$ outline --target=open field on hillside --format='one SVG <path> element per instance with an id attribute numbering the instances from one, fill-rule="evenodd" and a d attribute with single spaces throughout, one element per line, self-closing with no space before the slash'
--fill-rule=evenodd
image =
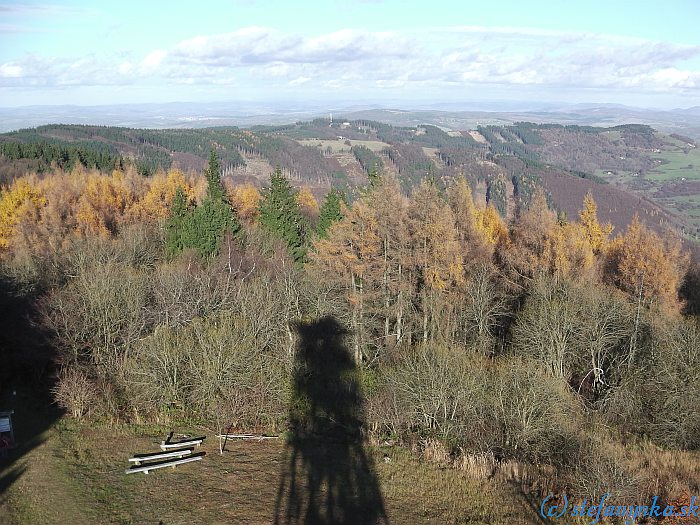
<path id="1" fill-rule="evenodd" d="M 665 151 L 653 157 L 655 159 L 666 161 L 647 174 L 646 178 L 657 181 L 662 181 L 674 179 L 700 179 L 700 152 L 697 148 L 693 148 L 686 153 L 683 151 Z"/>
<path id="2" fill-rule="evenodd" d="M 660 199 L 659 200 L 661 205 L 674 212 L 686 217 L 689 223 L 696 228 L 700 229 L 700 194 L 698 195 L 682 195 Z"/>
<path id="3" fill-rule="evenodd" d="M 306 139 L 297 141 L 302 145 L 317 147 L 323 151 L 330 147 L 333 154 L 350 151 L 351 146 L 364 146 L 375 152 L 379 152 L 388 147 L 390 147 L 390 145 L 384 142 L 371 140 L 352 140 L 348 139 L 338 140 L 327 140 Z M 349 145 L 345 142 L 350 142 L 350 145 Z"/>

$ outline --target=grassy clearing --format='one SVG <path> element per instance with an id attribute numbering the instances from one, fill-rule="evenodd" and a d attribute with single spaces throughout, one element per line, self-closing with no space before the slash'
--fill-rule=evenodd
<path id="1" fill-rule="evenodd" d="M 201 462 L 144 474 L 124 475 L 128 457 L 133 453 L 156 451 L 167 429 L 122 427 L 90 427 L 62 419 L 46 436 L 46 440 L 35 456 L 25 456 L 36 474 L 12 486 L 8 492 L 13 505 L 4 508 L 12 518 L 7 522 L 20 524 L 43 523 L 116 523 L 120 524 L 157 523 L 170 524 L 221 523 L 271 524 L 279 517 L 281 523 L 297 523 L 276 510 L 280 480 L 289 475 L 287 458 L 291 448 L 283 442 L 230 442 L 223 456 L 218 454 L 218 443 L 210 436 L 203 449 L 208 454 Z M 402 524 L 487 523 L 491 524 L 536 523 L 533 508 L 514 486 L 498 482 L 475 481 L 462 472 L 418 460 L 406 450 L 394 447 L 366 447 L 366 453 L 378 486 L 389 523 Z M 318 500 L 324 502 L 330 491 L 338 496 L 343 487 L 332 488 L 332 478 L 323 485 Z M 343 471 L 342 464 L 325 465 L 327 472 Z M 308 473 L 297 472 L 302 487 Z M 194 434 L 202 429 L 190 429 Z M 281 499 L 290 498 L 286 492 Z"/>
<path id="2" fill-rule="evenodd" d="M 690 225 L 696 228 L 700 228 L 700 195 L 687 195 L 683 196 L 677 196 L 660 199 L 660 202 L 664 207 L 685 217 Z"/>
<path id="3" fill-rule="evenodd" d="M 649 172 L 645 177 L 650 180 L 663 181 L 686 178 L 687 180 L 696 179 L 700 179 L 700 152 L 698 148 L 694 148 L 685 153 L 682 151 L 666 151 L 651 158 L 666 161 L 665 163 L 661 164 L 654 170 Z"/>
<path id="4" fill-rule="evenodd" d="M 604 136 L 611 141 L 620 140 L 622 136 L 622 132 L 620 131 L 613 130 L 609 130 L 602 132 L 603 137 Z"/>
<path id="5" fill-rule="evenodd" d="M 656 132 L 656 136 L 662 140 L 670 144 L 675 147 L 680 148 L 684 148 L 689 145 L 685 142 L 665 134 L 657 133 Z"/>
<path id="6" fill-rule="evenodd" d="M 350 146 L 346 144 L 346 140 L 328 140 L 307 139 L 297 141 L 304 146 L 312 146 L 317 147 L 323 151 L 330 147 L 333 154 L 341 153 L 350 151 L 351 146 L 364 146 L 375 152 L 379 152 L 388 147 L 389 147 L 389 144 L 379 141 L 351 140 L 347 139 L 351 144 Z"/>

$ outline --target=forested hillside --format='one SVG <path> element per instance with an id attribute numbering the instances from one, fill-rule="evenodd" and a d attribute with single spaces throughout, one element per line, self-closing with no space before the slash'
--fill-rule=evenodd
<path id="1" fill-rule="evenodd" d="M 598 203 L 601 218 L 624 230 L 636 212 L 644 223 L 660 232 L 668 228 L 687 238 L 696 240 L 700 226 L 700 202 L 697 197 L 700 180 L 700 161 L 694 141 L 686 137 L 661 135 L 646 125 L 630 125 L 605 128 L 517 123 L 511 126 L 482 126 L 470 132 L 447 132 L 429 125 L 403 129 L 373 121 L 318 120 L 274 127 L 257 126 L 247 130 L 235 128 L 211 128 L 195 130 L 145 130 L 91 126 L 52 125 L 0 135 L 0 179 L 6 183 L 28 171 L 46 172 L 53 166 L 69 171 L 78 165 L 108 173 L 114 168 L 124 170 L 131 166 L 144 176 L 175 167 L 185 172 L 203 170 L 212 143 L 221 159 L 224 178 L 238 184 L 250 182 L 260 189 L 276 166 L 298 187 L 305 185 L 319 199 L 332 187 L 347 190 L 350 199 L 355 197 L 354 188 L 363 186 L 372 170 L 395 174 L 406 193 L 428 176 L 443 188 L 458 175 L 466 175 L 479 202 L 492 204 L 505 219 L 513 219 L 521 207 L 526 206 L 537 188 L 544 188 L 551 206 L 559 213 L 574 217 L 585 194 L 591 192 Z"/>

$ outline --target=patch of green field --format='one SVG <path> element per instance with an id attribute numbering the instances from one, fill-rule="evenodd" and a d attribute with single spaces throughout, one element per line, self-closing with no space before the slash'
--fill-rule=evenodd
<path id="1" fill-rule="evenodd" d="M 657 137 L 666 142 L 678 148 L 682 149 L 688 146 L 687 142 L 682 141 L 664 134 L 657 134 Z"/>
<path id="2" fill-rule="evenodd" d="M 669 207 L 688 217 L 700 217 L 700 196 L 680 196 L 676 197 L 672 197 L 664 200 L 664 203 Z"/>
<path id="3" fill-rule="evenodd" d="M 621 138 L 622 134 L 620 131 L 610 130 L 603 132 L 603 135 L 612 141 L 614 140 L 618 140 Z"/>
<path id="4" fill-rule="evenodd" d="M 364 146 L 375 152 L 379 152 L 388 147 L 389 147 L 389 144 L 379 141 L 353 140 L 348 139 L 338 140 L 303 139 L 298 141 L 301 145 L 317 147 L 323 151 L 330 147 L 333 154 L 347 152 L 349 152 L 352 146 Z M 350 145 L 347 144 L 348 141 Z"/>
<path id="5" fill-rule="evenodd" d="M 700 150 L 697 148 L 692 148 L 686 153 L 683 151 L 664 151 L 651 157 L 656 160 L 666 161 L 660 164 L 657 168 L 647 173 L 646 178 L 650 180 L 663 181 L 686 178 L 687 180 L 700 179 Z"/>
<path id="6" fill-rule="evenodd" d="M 639 183 L 639 176 L 635 176 L 633 173 L 618 171 L 613 172 L 610 170 L 596 169 L 593 174 L 609 182 L 614 184 L 633 185 Z"/>
<path id="7" fill-rule="evenodd" d="M 686 195 L 684 196 L 678 196 L 659 199 L 661 205 L 670 211 L 684 217 L 691 228 L 687 234 L 695 240 L 700 233 L 700 195 Z"/>

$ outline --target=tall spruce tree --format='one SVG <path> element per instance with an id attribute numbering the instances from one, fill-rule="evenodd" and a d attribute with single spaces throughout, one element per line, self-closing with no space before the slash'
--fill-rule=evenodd
<path id="1" fill-rule="evenodd" d="M 317 230 L 317 235 L 322 238 L 327 238 L 327 232 L 331 225 L 339 221 L 344 217 L 341 208 L 341 203 L 343 199 L 341 192 L 336 189 L 331 189 L 326 195 L 325 199 L 320 209 Z"/>
<path id="2" fill-rule="evenodd" d="M 208 183 L 206 196 L 200 205 L 188 213 L 184 199 L 184 194 L 179 189 L 173 202 L 171 216 L 166 225 L 166 246 L 168 254 L 172 257 L 184 249 L 189 248 L 195 249 L 202 258 L 211 258 L 219 253 L 221 243 L 226 232 L 236 237 L 240 230 L 240 226 L 233 208 L 227 197 L 226 192 L 220 177 L 220 163 L 216 152 L 212 150 L 205 174 Z"/>
<path id="3" fill-rule="evenodd" d="M 165 233 L 166 253 L 168 257 L 173 257 L 178 254 L 184 249 L 185 245 L 186 230 L 189 216 L 188 210 L 187 199 L 182 187 L 178 187 L 171 205 L 171 213 L 165 224 Z"/>
<path id="4" fill-rule="evenodd" d="M 376 188 L 379 184 L 381 180 L 382 175 L 377 164 L 375 164 L 372 168 L 368 174 L 369 182 L 369 188 Z"/>
<path id="5" fill-rule="evenodd" d="M 271 183 L 269 188 L 264 191 L 260 206 L 259 222 L 266 229 L 278 236 L 286 242 L 289 252 L 297 263 L 303 263 L 306 255 L 305 245 L 306 225 L 295 197 L 295 192 L 289 182 L 283 175 L 279 166 L 271 176 Z"/>
<path id="6" fill-rule="evenodd" d="M 220 177 L 221 169 L 221 164 L 216 152 L 213 148 L 210 152 L 209 162 L 204 174 L 207 180 L 207 197 L 211 198 L 215 200 L 227 201 L 226 192 Z"/>

